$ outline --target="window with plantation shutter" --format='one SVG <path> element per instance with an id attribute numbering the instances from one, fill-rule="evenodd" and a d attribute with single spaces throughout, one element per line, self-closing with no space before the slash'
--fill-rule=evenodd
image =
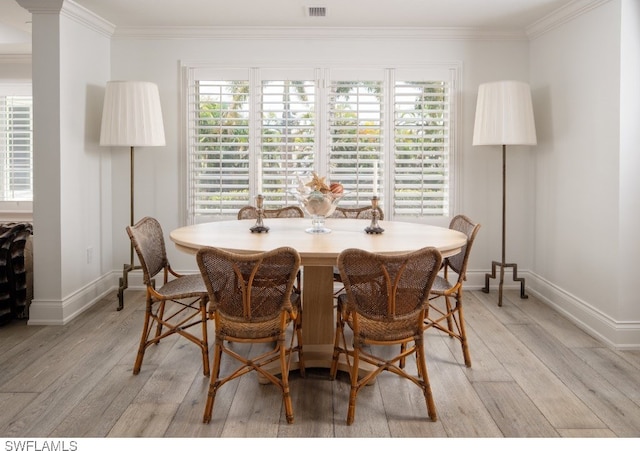
<path id="1" fill-rule="evenodd" d="M 394 217 L 445 216 L 449 214 L 449 132 L 450 128 L 449 83 L 445 81 L 396 81 L 393 94 L 394 116 L 393 171 L 391 175 L 394 187 L 393 206 Z"/>
<path id="2" fill-rule="evenodd" d="M 377 195 L 388 219 L 413 220 L 429 217 L 446 217 L 452 214 L 454 138 L 456 81 L 459 69 L 453 64 L 431 68 L 373 68 L 347 69 L 325 68 L 229 68 L 184 67 L 187 143 L 187 223 L 234 217 L 242 206 L 255 203 L 255 196 L 262 193 L 266 209 L 297 204 L 290 191 L 314 171 L 328 181 L 342 183 L 347 193 L 340 206 L 369 206 L 372 195 Z"/>
<path id="3" fill-rule="evenodd" d="M 383 80 L 374 78 L 367 80 L 331 80 L 328 98 L 329 107 L 328 121 L 329 165 L 328 176 L 330 180 L 341 183 L 349 194 L 341 200 L 341 207 L 351 207 L 366 205 L 374 193 L 378 195 L 384 191 L 384 187 L 379 185 L 379 177 L 380 171 L 384 172 L 384 102 L 385 93 Z"/>
<path id="4" fill-rule="evenodd" d="M 196 77 L 190 79 L 188 97 L 188 130 L 189 150 L 187 168 L 189 184 L 189 216 L 193 218 L 198 217 L 212 218 L 231 214 L 248 203 L 250 177 L 250 91 L 249 74 L 246 69 L 219 74 L 195 73 Z"/>
<path id="5" fill-rule="evenodd" d="M 33 129 L 32 118 L 33 114 L 32 107 L 32 97 L 28 95 L 0 95 L 0 201 L 32 201 L 32 139 Z"/>
<path id="6" fill-rule="evenodd" d="M 260 142 L 258 178 L 258 191 L 264 195 L 266 208 L 278 208 L 294 202 L 288 191 L 298 184 L 298 177 L 314 170 L 316 131 L 315 98 L 316 86 L 315 80 L 290 80 L 261 80 L 261 100 L 258 106 L 260 113 Z"/>

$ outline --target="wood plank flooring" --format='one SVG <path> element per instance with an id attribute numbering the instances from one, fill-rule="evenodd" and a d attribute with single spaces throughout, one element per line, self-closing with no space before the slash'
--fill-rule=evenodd
<path id="1" fill-rule="evenodd" d="M 465 308 L 473 368 L 465 368 L 459 343 L 434 330 L 427 331 L 427 363 L 438 413 L 438 422 L 428 421 L 424 399 L 417 386 L 392 374 L 384 374 L 358 394 L 354 425 L 345 425 L 349 391 L 348 377 L 342 372 L 335 381 L 329 381 L 327 369 L 308 370 L 306 379 L 293 372 L 290 377 L 295 423 L 287 424 L 279 390 L 270 385 L 259 384 L 253 372 L 222 387 L 216 400 L 211 424 L 201 424 L 208 381 L 202 374 L 199 350 L 187 340 L 171 337 L 148 350 L 139 376 L 131 373 L 142 325 L 144 306 L 143 293 L 131 290 L 125 293 L 125 310 L 116 311 L 117 299 L 115 291 L 66 326 L 26 326 L 25 321 L 14 321 L 0 330 L 0 437 L 328 437 L 640 437 L 640 352 L 613 351 L 578 328 L 533 296 L 522 301 L 517 290 L 506 292 L 503 307 L 497 307 L 496 293 L 465 292 Z M 258 351 L 248 346 L 238 350 L 247 353 Z"/>

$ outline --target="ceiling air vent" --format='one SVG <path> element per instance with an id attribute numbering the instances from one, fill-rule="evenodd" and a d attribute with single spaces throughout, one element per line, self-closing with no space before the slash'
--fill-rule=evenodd
<path id="1" fill-rule="evenodd" d="M 306 13 L 308 17 L 326 17 L 327 13 L 327 9 L 326 7 L 318 6 L 310 6 L 306 8 Z"/>

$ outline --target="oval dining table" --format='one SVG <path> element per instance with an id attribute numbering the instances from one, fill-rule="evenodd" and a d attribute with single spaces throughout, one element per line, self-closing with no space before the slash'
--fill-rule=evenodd
<path id="1" fill-rule="evenodd" d="M 327 218 L 325 224 L 332 232 L 323 234 L 314 234 L 304 231 L 311 226 L 311 218 L 273 218 L 264 220 L 264 225 L 270 228 L 268 232 L 254 233 L 249 229 L 256 224 L 255 220 L 230 220 L 211 222 L 181 227 L 171 231 L 170 238 L 179 250 L 195 254 L 202 247 L 215 247 L 240 253 L 250 253 L 270 250 L 282 246 L 288 246 L 297 250 L 301 257 L 303 309 L 303 340 L 305 367 L 330 368 L 332 356 L 335 325 L 333 295 L 333 268 L 337 263 L 338 254 L 348 248 L 358 248 L 373 252 L 387 254 L 398 254 L 412 251 L 428 246 L 437 248 L 444 258 L 458 253 L 467 242 L 466 234 L 447 228 L 416 223 L 393 221 L 382 221 L 378 224 L 385 230 L 381 234 L 370 234 L 365 232 L 365 228 L 370 225 L 370 220 L 362 219 Z M 296 364 L 292 363 L 291 369 L 296 369 Z"/>

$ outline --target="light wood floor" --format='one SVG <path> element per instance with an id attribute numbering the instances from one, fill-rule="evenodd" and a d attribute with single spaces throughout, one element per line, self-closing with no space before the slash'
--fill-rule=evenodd
<path id="1" fill-rule="evenodd" d="M 124 311 L 116 311 L 117 299 L 115 291 L 67 326 L 28 326 L 18 320 L 0 329 L 0 437 L 422 437 L 640 437 L 640 352 L 615 352 L 589 336 L 533 297 L 521 301 L 518 291 L 507 291 L 503 307 L 497 307 L 496 295 L 467 290 L 465 304 L 473 368 L 464 367 L 458 342 L 432 331 L 427 332 L 427 362 L 438 414 L 438 422 L 428 421 L 423 397 L 416 386 L 392 374 L 384 374 L 358 394 L 355 423 L 347 427 L 345 423 L 349 390 L 347 376 L 341 373 L 336 381 L 328 381 L 328 370 L 310 370 L 305 380 L 294 371 L 290 377 L 295 423 L 287 425 L 279 391 L 274 386 L 258 384 L 254 372 L 222 387 L 215 404 L 212 424 L 201 424 L 208 381 L 202 374 L 199 350 L 192 344 L 175 336 L 148 350 L 140 375 L 131 374 L 142 324 L 144 304 L 142 292 L 126 291 Z"/>

